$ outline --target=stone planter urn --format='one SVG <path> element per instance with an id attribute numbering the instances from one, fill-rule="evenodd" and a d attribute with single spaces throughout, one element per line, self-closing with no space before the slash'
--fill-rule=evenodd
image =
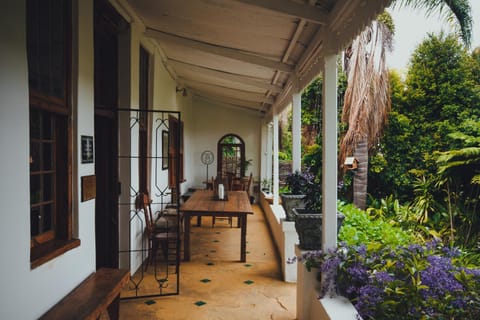
<path id="1" fill-rule="evenodd" d="M 299 208 L 304 209 L 305 205 L 304 201 L 305 195 L 301 194 L 283 193 L 281 194 L 280 195 L 281 199 L 281 203 L 283 207 L 286 214 L 286 220 L 289 221 L 293 221 L 295 220 L 295 216 L 293 212 L 293 208 Z"/>
<path id="2" fill-rule="evenodd" d="M 322 247 L 322 214 L 318 212 L 314 212 L 303 209 L 294 208 L 293 210 L 295 217 L 295 228 L 299 237 L 299 247 L 303 250 L 320 250 Z M 337 234 L 341 226 L 345 217 L 341 212 L 337 212 Z"/>

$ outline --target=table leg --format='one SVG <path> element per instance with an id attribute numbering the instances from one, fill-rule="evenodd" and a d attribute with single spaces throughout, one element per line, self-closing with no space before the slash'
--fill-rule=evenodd
<path id="1" fill-rule="evenodd" d="M 190 261 L 190 232 L 191 216 L 188 214 L 184 214 L 184 261 Z"/>
<path id="2" fill-rule="evenodd" d="M 238 215 L 238 219 L 241 225 L 241 245 L 240 249 L 241 255 L 241 262 L 246 262 L 246 244 L 247 224 L 247 215 L 245 214 L 241 215 Z"/>

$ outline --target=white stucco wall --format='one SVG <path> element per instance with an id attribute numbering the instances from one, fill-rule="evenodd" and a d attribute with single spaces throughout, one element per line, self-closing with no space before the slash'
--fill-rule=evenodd
<path id="1" fill-rule="evenodd" d="M 72 82 L 76 93 L 73 98 L 74 112 L 78 113 L 74 134 L 74 168 L 79 169 L 74 175 L 74 232 L 81 240 L 81 246 L 70 251 L 32 270 L 30 266 L 30 243 L 29 170 L 29 116 L 25 26 L 25 1 L 2 2 L 2 11 L 7 12 L 0 21 L 0 35 L 2 42 L 0 53 L 0 145 L 3 150 L 0 169 L 0 203 L 2 207 L 2 221 L 0 225 L 0 246 L 2 254 L 0 266 L 3 293 L 0 302 L 0 319 L 35 319 L 41 315 L 86 277 L 95 270 L 94 201 L 79 203 L 80 176 L 94 174 L 94 167 L 90 164 L 81 164 L 78 160 L 78 143 L 80 135 L 93 135 L 93 82 L 91 81 L 93 73 L 93 37 L 92 26 L 88 22 L 93 20 L 93 0 L 78 1 L 78 10 L 80 25 L 78 36 L 78 81 Z"/>
<path id="2" fill-rule="evenodd" d="M 216 160 L 208 168 L 209 177 L 216 176 L 217 168 L 217 143 L 221 137 L 227 134 L 232 133 L 241 137 L 245 144 L 245 156 L 247 160 L 252 159 L 252 166 L 250 166 L 246 175 L 253 171 L 254 178 L 259 176 L 260 160 L 260 153 L 261 119 L 258 113 L 247 113 L 235 108 L 229 108 L 219 104 L 193 96 L 190 118 L 185 124 L 185 130 L 189 148 L 186 157 L 186 166 L 188 166 L 185 187 L 202 187 L 206 177 L 206 166 L 201 163 L 201 153 L 206 150 L 213 151 Z"/>

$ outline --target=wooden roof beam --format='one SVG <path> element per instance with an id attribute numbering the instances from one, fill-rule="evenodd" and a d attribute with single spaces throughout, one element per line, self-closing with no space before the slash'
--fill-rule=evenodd
<path id="1" fill-rule="evenodd" d="M 225 72 L 203 67 L 179 61 L 170 59 L 167 63 L 176 67 L 182 67 L 190 69 L 192 71 L 197 72 L 201 74 L 215 78 L 233 82 L 237 83 L 251 86 L 256 87 L 276 93 L 280 93 L 282 90 L 281 86 L 269 84 L 267 80 L 261 80 L 257 78 L 253 78 L 246 76 Z"/>
<path id="2" fill-rule="evenodd" d="M 169 42 L 189 48 L 201 51 L 248 63 L 274 70 L 279 70 L 283 72 L 289 73 L 293 71 L 293 66 L 288 64 L 264 58 L 249 52 L 231 48 L 219 46 L 195 40 L 174 35 L 157 30 L 147 28 L 144 35 L 156 39 L 161 42 Z"/>
<path id="3" fill-rule="evenodd" d="M 275 100 L 271 97 L 267 97 L 263 94 L 259 93 L 254 93 L 246 91 L 233 89 L 201 82 L 189 80 L 182 78 L 178 78 L 179 82 L 180 82 L 191 88 L 208 93 L 214 94 L 218 96 L 227 97 L 234 97 L 237 99 L 258 103 L 262 103 L 273 104 Z"/>
<path id="4" fill-rule="evenodd" d="M 190 89 L 191 92 L 197 96 L 200 97 L 225 104 L 237 107 L 241 107 L 243 109 L 247 109 L 252 111 L 261 112 L 261 104 L 249 101 L 245 101 L 245 100 L 227 97 L 217 95 L 200 91 L 196 89 Z"/>

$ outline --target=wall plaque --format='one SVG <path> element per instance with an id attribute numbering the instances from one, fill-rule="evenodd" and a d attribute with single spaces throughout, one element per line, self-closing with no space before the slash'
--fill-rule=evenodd
<path id="1" fill-rule="evenodd" d="M 93 140 L 93 136 L 83 136 L 82 134 L 81 139 L 81 163 L 93 163 L 94 161 L 94 151 Z"/>
<path id="2" fill-rule="evenodd" d="M 89 176 L 85 176 L 81 177 L 81 186 L 82 190 L 81 199 L 82 202 L 87 201 L 93 199 L 95 199 L 96 195 L 96 177 L 95 175 L 91 175 Z"/>

